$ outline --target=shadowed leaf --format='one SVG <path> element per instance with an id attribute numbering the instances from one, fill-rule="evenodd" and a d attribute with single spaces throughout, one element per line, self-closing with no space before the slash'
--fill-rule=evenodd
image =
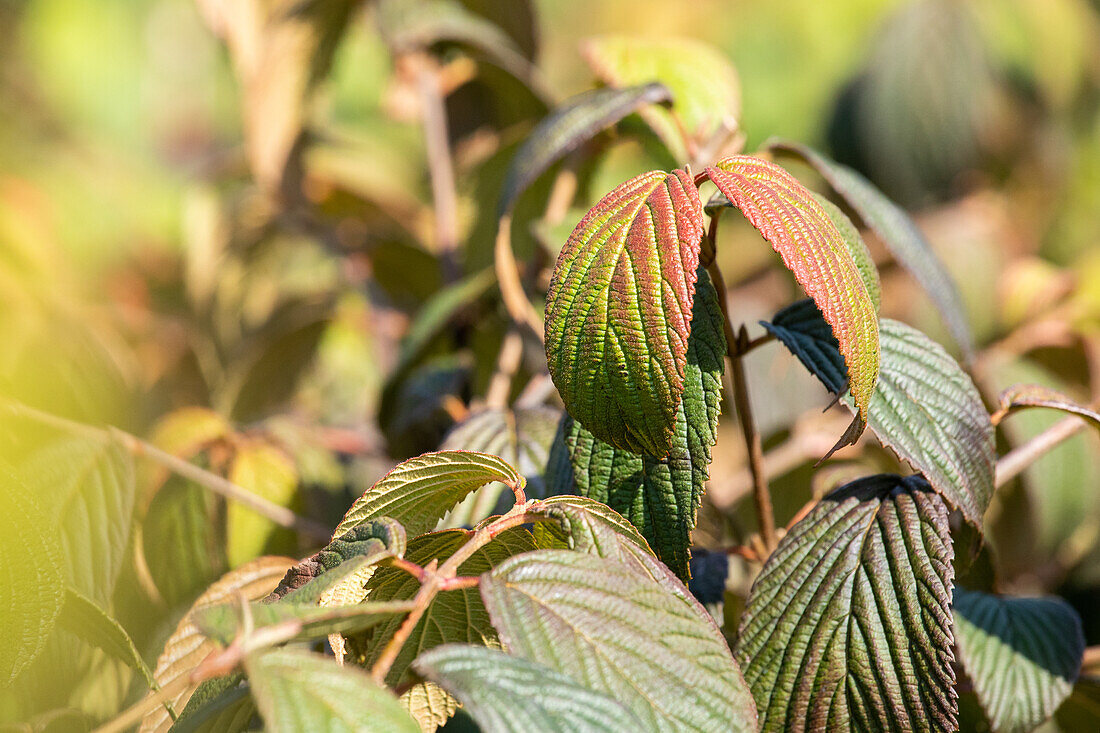
<path id="1" fill-rule="evenodd" d="M 737 654 L 760 711 L 762 731 L 848 730 L 893 730 L 942 731 L 955 730 L 957 710 L 952 654 L 951 590 L 953 552 L 945 503 L 920 478 L 880 475 L 858 480 L 827 496 L 782 539 L 754 583 L 740 629 Z"/>
<path id="2" fill-rule="evenodd" d="M 994 729 L 1000 733 L 1021 733 L 1032 730 L 1050 717 L 1071 692 L 1079 673 L 1085 644 L 1080 617 L 1071 606 L 1058 598 L 1007 598 L 955 587 L 954 622 L 960 661 Z"/>
<path id="3" fill-rule="evenodd" d="M 628 451 L 666 456 L 673 444 L 675 416 L 682 394 L 700 245 L 703 232 L 701 204 L 691 176 L 681 169 L 671 173 L 654 171 L 629 180 L 600 200 L 577 225 L 560 255 L 548 290 L 545 326 L 548 368 L 569 412 L 598 438 Z"/>
<path id="4" fill-rule="evenodd" d="M 153 674 L 146 664 L 126 630 L 102 608 L 70 587 L 66 592 L 64 603 L 58 624 L 88 643 L 98 648 L 142 674 L 147 684 L 152 688 L 156 686 Z"/>

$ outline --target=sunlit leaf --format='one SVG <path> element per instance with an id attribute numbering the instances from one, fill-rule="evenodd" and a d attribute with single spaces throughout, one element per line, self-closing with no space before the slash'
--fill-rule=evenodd
<path id="1" fill-rule="evenodd" d="M 415 535 L 431 530 L 450 509 L 474 490 L 492 481 L 523 485 L 524 480 L 513 467 L 499 457 L 468 451 L 442 451 L 422 455 L 399 464 L 354 503 L 336 529 L 333 535 L 338 536 L 362 522 L 384 516 L 392 517 L 403 525 L 409 534 Z"/>
<path id="2" fill-rule="evenodd" d="M 266 730 L 276 733 L 296 733 L 307 730 L 323 730 L 333 733 L 419 733 L 420 729 L 389 690 L 379 685 L 363 671 L 347 666 L 339 667 L 333 659 L 309 652 L 286 648 L 263 651 L 249 656 L 245 664 L 253 696 L 264 720 Z"/>
<path id="3" fill-rule="evenodd" d="M 560 410 L 543 406 L 526 408 L 518 407 L 511 410 L 490 408 L 473 414 L 453 428 L 441 446 L 441 450 L 469 450 L 498 456 L 517 468 L 527 481 L 526 494 L 529 498 L 543 497 L 546 492 L 544 474 L 550 450 L 561 415 Z M 479 489 L 463 500 L 446 517 L 444 527 L 473 526 L 491 514 L 505 511 L 512 503 L 504 485 L 497 481 Z"/>
<path id="4" fill-rule="evenodd" d="M 625 450 L 665 457 L 673 444 L 675 415 L 683 393 L 687 345 L 703 227 L 701 205 L 691 176 L 681 169 L 671 173 L 654 171 L 629 180 L 601 199 L 578 224 L 560 254 L 547 296 L 546 345 L 549 371 L 570 414 L 602 440 Z"/>
<path id="5" fill-rule="evenodd" d="M 482 596 L 507 651 L 547 667 L 587 688 L 605 693 L 629 708 L 642 722 L 642 729 L 678 731 L 717 730 L 756 731 L 756 715 L 750 694 L 722 636 L 709 615 L 668 571 L 651 559 L 647 568 L 639 555 L 631 565 L 594 555 L 562 550 L 545 550 L 510 558 L 482 579 Z"/>
<path id="6" fill-rule="evenodd" d="M 1079 616 L 1071 606 L 1057 598 L 1018 598 L 1002 597 L 956 587 L 954 593 L 954 620 L 959 659 L 994 729 L 1000 733 L 1021 733 L 1032 730 L 1050 717 L 1071 692 L 1080 670 L 1085 643 Z"/>
<path id="7" fill-rule="evenodd" d="M 740 84 L 736 71 L 726 56 L 707 44 L 688 38 L 647 38 L 624 36 L 602 36 L 586 40 L 582 45 L 582 56 L 599 79 L 610 86 L 623 87 L 654 81 L 661 82 L 671 90 L 674 104 L 671 111 L 658 108 L 647 108 L 642 114 L 678 160 L 686 159 L 688 140 L 693 144 L 705 144 L 722 129 L 731 131 L 736 129 L 740 112 Z"/>
<path id="8" fill-rule="evenodd" d="M 754 583 L 740 628 L 737 655 L 757 703 L 763 731 L 846 730 L 954 731 L 957 711 L 952 654 L 951 590 L 953 553 L 946 506 L 921 478 L 881 475 L 860 479 L 828 495 L 784 536 Z"/>
<path id="9" fill-rule="evenodd" d="M 722 388 L 722 376 L 726 351 L 721 312 L 715 291 L 705 270 L 700 269 L 693 309 L 692 330 L 688 341 L 683 396 L 676 410 L 673 445 L 667 457 L 659 458 L 634 453 L 599 440 L 579 422 L 567 416 L 563 428 L 564 445 L 570 456 L 570 465 L 553 465 L 552 493 L 578 493 L 608 505 L 636 526 L 660 558 L 682 578 L 688 578 L 688 548 L 698 509 L 709 473 L 712 446 L 716 443 Z"/>
<path id="10" fill-rule="evenodd" d="M 445 645 L 421 655 L 413 665 L 417 671 L 454 694 L 485 733 L 527 733 L 531 731 L 584 731 L 592 733 L 636 733 L 643 728 L 641 722 L 621 703 L 607 694 L 586 688 L 573 680 L 542 665 L 488 648 L 459 645 Z"/>
<path id="11" fill-rule="evenodd" d="M 880 323 L 882 362 L 877 389 L 871 399 L 868 424 L 881 442 L 926 476 L 933 487 L 963 513 L 967 520 L 979 528 L 993 492 L 993 429 L 978 392 L 971 379 L 943 348 L 916 330 L 898 321 L 883 318 Z M 765 324 L 830 391 L 837 393 L 846 373 L 835 341 L 812 301 L 802 301 L 780 311 L 771 324 Z"/>
<path id="12" fill-rule="evenodd" d="M 0 463 L 0 492 L 5 502 L 4 511 L 0 513 L 0 556 L 7 559 L 0 566 L 0 633 L 5 641 L 0 646 L 0 679 L 6 687 L 41 652 L 62 608 L 65 578 L 64 559 L 52 522 L 15 475 Z"/>
<path id="13" fill-rule="evenodd" d="M 534 512 L 553 518 L 555 522 L 541 522 L 533 526 L 537 545 L 543 549 L 552 549 L 554 541 L 560 542 L 562 547 L 577 551 L 625 561 L 638 553 L 653 557 L 653 553 L 646 541 L 634 526 L 622 516 L 606 505 L 587 497 L 565 495 L 551 497 L 540 502 Z"/>
<path id="14" fill-rule="evenodd" d="M 732 156 L 707 169 L 709 177 L 726 197 L 737 206 L 782 257 L 784 263 L 821 310 L 837 338 L 849 372 L 849 387 L 861 418 L 866 422 L 868 407 L 878 376 L 880 354 L 877 316 L 874 303 L 865 286 L 858 266 L 850 253 L 844 237 L 816 198 L 790 174 L 772 163 L 749 156 Z"/>
<path id="15" fill-rule="evenodd" d="M 155 668 L 154 677 L 162 687 L 169 685 L 190 672 L 217 647 L 216 643 L 206 638 L 193 622 L 195 611 L 242 596 L 249 600 L 258 600 L 273 591 L 288 570 L 296 564 L 291 558 L 263 557 L 248 563 L 225 575 L 198 598 L 188 613 L 183 617 L 166 643 Z M 162 733 L 171 727 L 172 721 L 164 707 L 160 707 L 145 716 L 140 729 L 142 733 Z M 189 687 L 170 700 L 176 712 L 181 712 L 196 689 Z"/>
<path id="16" fill-rule="evenodd" d="M 1100 428 L 1100 413 L 1094 410 L 1079 404 L 1070 397 L 1057 390 L 1043 385 L 1033 384 L 1017 384 L 1003 391 L 1000 396 L 998 409 L 991 417 L 994 423 L 998 423 L 1008 414 L 1016 410 L 1037 407 L 1053 409 L 1077 415 L 1093 422 L 1096 426 Z"/>
<path id="17" fill-rule="evenodd" d="M 116 659 L 142 674 L 151 689 L 155 684 L 153 673 L 148 667 L 129 635 L 119 622 L 98 605 L 70 587 L 65 593 L 65 600 L 58 621 L 58 625 L 95 647 L 101 649 Z"/>
<path id="18" fill-rule="evenodd" d="M 229 480 L 250 492 L 284 507 L 293 508 L 298 494 L 298 472 L 290 458 L 273 446 L 261 443 L 246 443 L 239 448 L 230 467 Z M 282 528 L 243 504 L 230 501 L 226 507 L 226 545 L 229 564 L 232 568 L 263 554 L 293 553 L 297 547 L 295 535 L 292 530 Z"/>
<path id="19" fill-rule="evenodd" d="M 602 88 L 590 90 L 568 100 L 538 124 L 515 154 L 503 185 L 498 206 L 498 216 L 510 212 L 517 198 L 544 172 L 555 163 L 579 148 L 597 134 L 643 106 L 669 101 L 672 95 L 667 88 L 657 82 L 617 89 Z"/>
<path id="20" fill-rule="evenodd" d="M 955 340 L 968 358 L 973 353 L 973 342 L 966 316 L 966 312 L 954 282 L 923 234 L 902 208 L 890 200 L 869 181 L 854 170 L 831 160 L 804 145 L 783 141 L 770 144 L 771 149 L 796 155 L 816 169 L 878 237 L 900 264 L 909 271 L 929 294 Z"/>

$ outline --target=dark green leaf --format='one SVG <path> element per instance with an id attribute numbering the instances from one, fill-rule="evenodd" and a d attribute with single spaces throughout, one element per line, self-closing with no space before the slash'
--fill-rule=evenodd
<path id="1" fill-rule="evenodd" d="M 418 672 L 455 695 L 485 733 L 529 733 L 535 731 L 565 731 L 581 733 L 636 733 L 644 728 L 641 723 L 626 707 L 608 695 L 582 686 L 571 679 L 536 663 L 487 648 L 461 645 L 444 645 L 422 655 L 413 664 Z"/>
<path id="2" fill-rule="evenodd" d="M 954 282 L 924 236 L 904 210 L 889 199 L 871 183 L 857 172 L 848 167 L 832 161 L 806 146 L 790 142 L 783 141 L 770 143 L 769 148 L 797 155 L 818 171 L 878 237 L 898 262 L 912 274 L 931 297 L 946 323 L 948 328 L 968 359 L 973 351 L 973 343 L 962 302 Z"/>
<path id="3" fill-rule="evenodd" d="M 922 472 L 934 487 L 975 526 L 982 527 L 982 519 L 993 493 L 993 428 L 973 381 L 941 347 L 916 330 L 898 321 L 883 318 L 880 323 L 882 363 L 877 387 L 870 404 L 868 424 L 877 437 L 914 468 Z M 813 319 L 811 302 L 797 303 L 778 313 L 773 324 L 765 324 L 830 391 L 839 394 L 844 372 L 835 341 L 821 318 Z"/>
<path id="4" fill-rule="evenodd" d="M 419 733 L 420 729 L 389 690 L 379 685 L 365 672 L 349 666 L 338 666 L 332 658 L 304 651 L 284 648 L 255 653 L 246 658 L 245 665 L 254 698 L 262 716 L 267 730 L 273 733 L 297 733 L 316 730 L 331 733 Z"/>
<path id="5" fill-rule="evenodd" d="M 737 651 L 760 712 L 762 731 L 845 730 L 954 731 L 957 709 L 952 658 L 951 588 L 953 555 L 946 506 L 921 478 L 880 475 L 858 480 L 827 496 L 782 539 L 754 584 L 741 625 Z"/>
<path id="6" fill-rule="evenodd" d="M 568 100 L 538 124 L 514 156 L 503 186 L 498 207 L 498 217 L 510 212 L 517 198 L 544 172 L 552 165 L 580 147 L 604 129 L 611 126 L 644 105 L 670 101 L 672 96 L 667 88 L 657 82 L 619 89 L 601 88 L 587 91 Z"/>
<path id="7" fill-rule="evenodd" d="M 551 493 L 575 492 L 606 504 L 625 517 L 638 528 L 660 558 L 682 578 L 687 578 L 689 535 L 695 525 L 696 515 L 708 476 L 712 447 L 716 441 L 726 347 L 717 295 L 705 271 L 700 267 L 694 301 L 691 334 L 688 341 L 683 396 L 675 414 L 673 447 L 666 458 L 639 455 L 601 441 L 578 422 L 567 416 L 564 425 L 564 438 L 571 460 L 571 469 L 553 462 L 548 470 L 560 471 L 551 478 Z"/>
<path id="8" fill-rule="evenodd" d="M 994 729 L 1000 733 L 1022 733 L 1033 729 L 1052 716 L 1062 702 L 1068 697 L 1079 674 L 1085 643 L 1079 616 L 1071 606 L 1057 598 L 1008 598 L 955 587 L 954 620 L 959 659 Z"/>
<path id="9" fill-rule="evenodd" d="M 543 665 L 589 689 L 604 692 L 627 707 L 642 721 L 641 730 L 696 731 L 701 730 L 756 731 L 756 718 L 752 698 L 722 636 L 708 613 L 692 598 L 685 587 L 658 563 L 637 554 L 632 564 L 565 550 L 546 550 L 512 557 L 482 579 L 482 596 L 507 651 Z"/>
<path id="10" fill-rule="evenodd" d="M 166 724 L 154 728 L 147 728 L 143 725 L 140 733 L 164 730 L 174 733 L 236 733 L 247 728 L 255 712 L 255 705 L 251 697 L 249 686 L 242 684 L 243 674 L 237 673 L 224 677 L 211 679 L 201 683 L 192 695 L 174 723 L 165 715 Z"/>

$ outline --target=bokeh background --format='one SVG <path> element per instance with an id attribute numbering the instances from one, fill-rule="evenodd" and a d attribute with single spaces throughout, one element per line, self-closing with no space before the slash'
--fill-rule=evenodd
<path id="1" fill-rule="evenodd" d="M 440 2 L 145 0 L 0 0 L 0 394 L 56 416 L 124 429 L 330 527 L 353 500 L 397 461 L 445 445 L 500 451 L 537 481 L 559 413 L 538 345 L 512 330 L 492 270 L 497 202 L 508 164 L 527 133 L 556 104 L 598 83 L 581 50 L 586 39 L 610 34 L 695 40 L 713 46 L 736 70 L 740 129 L 749 152 L 773 136 L 803 141 L 858 169 L 911 212 L 958 283 L 977 348 L 969 368 L 991 406 L 1000 390 L 1016 382 L 1042 382 L 1089 404 L 1100 396 L 1100 3 L 1088 0 L 663 0 L 471 0 Z M 220 575 L 263 554 L 300 556 L 316 546 L 187 482 L 138 464 L 131 504 L 117 509 L 117 573 L 87 591 L 121 620 L 150 664 L 190 603 Z M 975 586 L 1065 596 L 1082 615 L 1089 645 L 1100 644 L 1100 442 L 1086 431 L 1063 443 L 999 493 L 990 513 L 990 540 L 966 574 Z M 780 524 L 836 481 L 897 463 L 870 440 L 813 470 L 845 422 L 813 379 L 780 348 L 764 348 L 749 359 L 752 394 L 776 474 L 774 492 Z M 635 115 L 595 139 L 575 161 L 576 196 L 554 199 L 555 174 L 544 175 L 518 202 L 513 242 L 529 293 L 540 309 L 549 268 L 572 226 L 602 193 L 643 170 L 681 164 Z M 146 692 L 143 679 L 118 661 L 59 631 L 16 685 L 0 692 L 0 722 L 36 720 L 30 730 L 78 730 L 109 717 Z M 798 289 L 754 231 L 727 218 L 718 252 L 735 316 L 752 325 L 799 297 Z M 695 543 L 710 548 L 745 542 L 755 528 L 741 442 L 727 414 Z M 884 281 L 884 314 L 915 325 L 962 356 L 929 299 L 871 238 Z M 0 423 L 0 451 L 11 464 L 25 465 L 54 434 L 23 417 Z M 1085 678 L 1050 730 L 1100 729 L 1100 691 Z M 997 434 L 1003 452 L 1060 419 L 1034 411 L 1009 418 Z M 82 487 L 42 479 L 47 515 L 71 525 Z M 426 131 L 441 112 L 455 197 L 440 206 L 438 143 Z M 733 630 L 750 571 L 733 560 L 726 606 L 727 631 Z M 466 506 L 458 524 L 491 510 L 495 493 Z M 310 14 L 329 14 L 328 34 L 302 30 Z M 979 710 L 969 708 L 967 725 L 984 726 Z"/>

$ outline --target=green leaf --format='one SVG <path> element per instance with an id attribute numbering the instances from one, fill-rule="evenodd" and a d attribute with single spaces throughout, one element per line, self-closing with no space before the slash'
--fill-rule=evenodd
<path id="1" fill-rule="evenodd" d="M 930 296 L 954 338 L 968 360 L 973 352 L 973 341 L 966 318 L 966 313 L 955 283 L 920 230 L 903 209 L 894 203 L 869 181 L 853 169 L 835 162 L 804 145 L 786 141 L 776 141 L 766 146 L 771 149 L 796 155 L 812 166 L 847 203 L 867 226 L 875 233 L 898 262 L 911 273 Z"/>
<path id="2" fill-rule="evenodd" d="M 671 92 L 661 84 L 650 83 L 618 89 L 600 88 L 587 91 L 566 101 L 536 126 L 513 158 L 502 188 L 498 209 L 498 217 L 509 213 L 519 196 L 543 173 L 555 163 L 576 150 L 603 130 L 609 127 L 641 107 L 671 101 Z"/>
<path id="3" fill-rule="evenodd" d="M 62 553 L 50 518 L 32 498 L 31 494 L 4 464 L 0 464 L 0 494 L 5 502 L 0 518 L 0 557 L 6 558 L 0 565 L 0 638 L 0 683 L 7 687 L 42 651 L 62 607 L 65 578 Z"/>
<path id="4" fill-rule="evenodd" d="M 709 615 L 661 564 L 638 555 L 632 564 L 565 550 L 544 550 L 510 558 L 482 579 L 482 596 L 507 651 L 542 665 L 590 689 L 605 693 L 629 708 L 643 722 L 639 730 L 686 731 L 709 730 L 756 731 L 756 717 L 752 698 L 721 634 Z"/>
<path id="5" fill-rule="evenodd" d="M 421 652 L 444 643 L 464 642 L 483 645 L 496 643 L 496 634 L 476 588 L 445 591 L 437 595 L 413 630 L 390 670 L 387 680 L 388 684 L 401 684 L 414 658 Z M 458 574 L 467 576 L 484 573 L 511 556 L 536 549 L 531 534 L 524 529 L 505 532 L 477 551 L 459 567 Z M 394 568 L 380 568 L 367 582 L 367 602 L 378 603 L 413 599 L 420 587 L 420 582 L 405 571 Z M 462 530 L 448 530 L 421 536 L 410 542 L 406 559 L 423 567 L 436 558 L 441 564 L 469 539 L 469 532 Z M 349 638 L 349 647 L 361 649 L 363 665 L 369 666 L 374 663 L 403 620 L 395 617 L 364 636 Z"/>
<path id="6" fill-rule="evenodd" d="M 673 445 L 675 415 L 683 392 L 688 340 L 703 227 L 701 205 L 692 177 L 683 169 L 670 173 L 654 171 L 629 180 L 601 199 L 577 225 L 561 252 L 548 291 L 545 325 L 548 368 L 569 413 L 602 440 L 625 450 L 665 457 Z"/>
<path id="7" fill-rule="evenodd" d="M 953 612 L 959 659 L 994 729 L 1000 733 L 1021 733 L 1032 730 L 1052 715 L 1071 692 L 1079 673 L 1085 646 L 1080 617 L 1073 608 L 1059 598 L 1015 598 L 1001 597 L 956 586 Z"/>
<path id="8" fill-rule="evenodd" d="M 488 409 L 474 413 L 453 428 L 441 446 L 441 450 L 469 450 L 498 456 L 517 468 L 526 480 L 526 495 L 530 498 L 541 498 L 546 492 L 544 476 L 550 448 L 556 434 L 561 415 L 561 410 L 542 406 L 510 410 Z M 445 519 L 444 527 L 472 526 L 491 514 L 504 512 L 512 503 L 510 491 L 505 494 L 506 487 L 499 482 L 494 482 L 475 491 L 456 506 Z"/>
<path id="9" fill-rule="evenodd" d="M 330 733 L 419 733 L 420 729 L 390 692 L 379 685 L 365 673 L 352 667 L 338 666 L 334 660 L 314 653 L 291 649 L 276 649 L 250 655 L 245 662 L 252 693 L 268 731 L 272 733 L 296 733 L 307 730 L 324 730 Z"/>
<path id="10" fill-rule="evenodd" d="M 979 528 L 993 492 L 993 429 L 978 392 L 971 379 L 943 348 L 916 330 L 900 322 L 882 318 L 880 325 L 882 363 L 878 385 L 870 403 L 869 424 L 875 435 L 915 469 L 923 473 L 934 488 L 963 513 L 967 520 Z M 804 300 L 781 311 L 772 324 L 765 324 L 830 391 L 839 394 L 838 378 L 843 374 L 835 339 L 827 331 L 819 313 L 815 322 L 812 303 Z"/>
<path id="11" fill-rule="evenodd" d="M 101 649 L 111 656 L 142 674 L 149 687 L 154 689 L 158 686 L 153 675 L 125 629 L 101 607 L 72 588 L 66 590 L 64 603 L 58 621 L 59 625 L 91 645 Z"/>
<path id="12" fill-rule="evenodd" d="M 712 46 L 688 38 L 643 38 L 620 35 L 591 38 L 582 43 L 581 54 L 597 77 L 609 86 L 622 87 L 654 81 L 662 82 L 671 90 L 674 103 L 672 111 L 654 107 L 642 110 L 642 115 L 678 160 L 687 159 L 687 141 L 706 145 L 715 134 L 736 129 L 740 111 L 740 84 L 736 71 L 728 58 Z"/>
<path id="13" fill-rule="evenodd" d="M 625 561 L 638 554 L 654 556 L 647 542 L 633 525 L 617 512 L 604 504 L 586 497 L 564 495 L 551 497 L 538 503 L 531 510 L 557 521 L 536 523 L 533 530 L 538 548 L 551 549 L 562 548 Z"/>
<path id="14" fill-rule="evenodd" d="M 1016 410 L 1037 407 L 1053 409 L 1077 415 L 1093 422 L 1096 427 L 1100 428 L 1100 413 L 1094 410 L 1079 404 L 1070 397 L 1057 390 L 1043 385 L 1033 384 L 1016 384 L 1003 391 L 1000 396 L 998 409 L 991 417 L 994 423 L 998 423 L 1008 414 Z"/>
<path id="15" fill-rule="evenodd" d="M 406 549 L 407 540 L 404 528 L 394 520 L 384 517 L 378 519 L 364 521 L 352 527 L 338 536 L 323 549 L 291 568 L 272 594 L 272 600 L 284 599 L 291 603 L 304 604 L 316 604 L 325 592 L 357 569 L 350 566 L 348 561 L 359 560 L 356 565 L 373 564 L 389 557 L 402 557 Z"/>
<path id="16" fill-rule="evenodd" d="M 298 496 L 298 473 L 294 464 L 281 450 L 269 445 L 255 443 L 243 445 L 233 458 L 228 478 L 233 483 L 280 506 L 292 508 Z M 235 567 L 263 554 L 289 554 L 294 552 L 298 544 L 294 531 L 280 526 L 241 503 L 231 501 L 226 504 L 226 548 L 229 565 Z"/>
<path id="17" fill-rule="evenodd" d="M 784 263 L 821 310 L 836 336 L 849 373 L 849 386 L 862 421 L 866 422 L 869 402 L 874 391 L 879 369 L 879 339 L 876 309 L 857 264 L 850 253 L 844 237 L 814 195 L 783 169 L 769 162 L 749 156 L 732 156 L 707 169 L 709 177 L 726 197 L 736 205 L 780 255 Z M 861 431 L 861 426 L 850 437 L 854 441 Z"/>
<path id="18" fill-rule="evenodd" d="M 786 534 L 754 583 L 740 629 L 737 653 L 761 714 L 761 731 L 842 730 L 890 730 L 943 731 L 955 729 L 957 709 L 952 654 L 951 590 L 953 553 L 946 506 L 921 478 L 880 475 L 857 480 L 828 495 Z"/>
<path id="19" fill-rule="evenodd" d="M 250 562 L 226 574 L 204 592 L 183 617 L 166 643 L 156 665 L 154 676 L 160 687 L 166 687 L 190 672 L 218 647 L 216 643 L 206 638 L 194 623 L 195 613 L 200 609 L 241 597 L 252 601 L 268 596 L 295 562 L 289 558 L 263 557 Z M 141 733 L 162 733 L 172 727 L 172 720 L 162 706 L 147 713 L 142 722 Z M 188 687 L 169 701 L 176 712 L 180 713 L 188 707 L 191 697 L 198 694 L 196 687 Z M 216 726 L 212 730 L 226 730 L 229 728 Z M 213 680 L 202 684 L 209 689 Z M 226 714 L 232 717 L 234 710 L 229 710 Z M 220 716 L 214 720 L 222 720 Z"/>
<path id="20" fill-rule="evenodd" d="M 227 676 L 204 681 L 196 689 L 174 723 L 166 714 L 163 725 L 154 729 L 143 725 L 139 733 L 146 733 L 152 730 L 174 733 L 236 733 L 247 729 L 256 711 L 248 686 L 242 683 L 245 675 L 239 672 Z"/>
<path id="21" fill-rule="evenodd" d="M 563 428 L 564 440 L 571 459 L 571 468 L 553 477 L 553 493 L 578 493 L 606 504 L 625 517 L 638 528 L 660 558 L 682 578 L 688 578 L 688 545 L 709 472 L 711 448 L 716 442 L 722 390 L 722 376 L 726 349 L 718 297 L 705 271 L 700 267 L 694 301 L 691 335 L 688 341 L 683 396 L 676 410 L 673 445 L 667 457 L 657 458 L 617 448 L 597 438 L 579 422 L 566 417 Z"/>
<path id="22" fill-rule="evenodd" d="M 23 480 L 43 502 L 43 508 L 60 529 L 59 534 L 71 584 L 86 597 L 102 604 L 109 602 L 126 556 L 131 534 L 136 494 L 136 483 L 132 457 L 112 440 L 93 440 L 78 438 L 64 438 L 37 451 L 21 469 Z"/>
<path id="23" fill-rule="evenodd" d="M 566 676 L 555 672 L 542 665 L 488 648 L 460 645 L 444 645 L 422 655 L 414 662 L 414 668 L 421 674 L 455 695 L 485 733 L 528 733 L 532 731 L 575 731 L 589 733 L 635 733 L 644 729 L 637 717 L 611 696 L 582 686 Z"/>
<path id="24" fill-rule="evenodd" d="M 430 531 L 449 510 L 474 490 L 492 481 L 524 485 L 524 480 L 513 466 L 496 456 L 468 451 L 441 451 L 422 455 L 399 464 L 354 503 L 335 530 L 334 535 L 339 536 L 360 523 L 383 516 L 392 517 L 403 525 L 408 533 L 415 535 Z"/>

